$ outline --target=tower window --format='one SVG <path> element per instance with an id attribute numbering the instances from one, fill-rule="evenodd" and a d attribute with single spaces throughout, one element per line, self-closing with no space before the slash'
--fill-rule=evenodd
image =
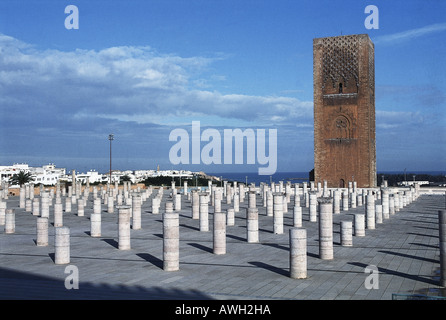
<path id="1" fill-rule="evenodd" d="M 339 93 L 343 93 L 343 87 L 342 83 L 339 83 Z"/>

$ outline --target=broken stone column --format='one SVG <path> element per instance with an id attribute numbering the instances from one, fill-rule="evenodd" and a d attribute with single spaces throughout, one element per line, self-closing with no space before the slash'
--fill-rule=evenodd
<path id="1" fill-rule="evenodd" d="M 39 216 L 40 214 L 40 205 L 39 198 L 35 198 L 33 199 L 32 214 L 35 216 Z"/>
<path id="2" fill-rule="evenodd" d="M 439 226 L 439 242 L 440 262 L 440 286 L 445 287 L 446 287 L 446 210 L 439 210 L 438 212 Z"/>
<path id="3" fill-rule="evenodd" d="M 297 192 L 299 191 L 295 191 L 294 200 L 294 206 L 298 205 L 301 206 L 301 198 L 299 193 Z"/>
<path id="4" fill-rule="evenodd" d="M 250 243 L 255 243 L 259 242 L 259 233 L 258 228 L 259 230 L 258 219 L 258 209 L 256 208 L 247 208 L 247 242 Z"/>
<path id="5" fill-rule="evenodd" d="M 317 220 L 317 191 L 310 191 L 312 190 L 308 191 L 309 195 L 309 221 L 312 222 L 316 222 Z"/>
<path id="6" fill-rule="evenodd" d="M 200 200 L 199 217 L 199 221 L 200 231 L 209 231 L 208 210 L 208 200 L 207 193 L 203 192 L 199 194 Z"/>
<path id="7" fill-rule="evenodd" d="M 356 202 L 357 206 L 362 206 L 363 203 L 362 198 L 363 200 L 362 193 L 358 193 L 356 197 Z"/>
<path id="8" fill-rule="evenodd" d="M 66 197 L 65 200 L 65 211 L 66 213 L 70 213 L 72 210 L 72 206 L 70 197 Z"/>
<path id="9" fill-rule="evenodd" d="M 25 208 L 26 194 L 26 190 L 25 186 L 21 186 L 19 190 L 19 208 Z"/>
<path id="10" fill-rule="evenodd" d="M 365 236 L 365 216 L 366 215 L 357 213 L 358 214 L 354 214 L 354 228 L 355 236 L 359 236 L 360 237 Z"/>
<path id="11" fill-rule="evenodd" d="M 174 211 L 180 211 L 181 209 L 181 193 L 175 193 L 174 196 Z"/>
<path id="12" fill-rule="evenodd" d="M 32 212 L 32 200 L 30 199 L 26 199 L 25 202 L 25 211 L 28 212 Z"/>
<path id="13" fill-rule="evenodd" d="M 324 197 L 328 197 L 329 196 L 328 191 L 328 185 L 326 180 L 324 180 L 323 183 L 323 189 L 322 194 Z"/>
<path id="14" fill-rule="evenodd" d="M 380 204 L 376 204 L 375 207 L 375 211 L 376 223 L 379 224 L 383 223 L 383 218 L 382 205 Z"/>
<path id="15" fill-rule="evenodd" d="M 119 190 L 118 193 L 116 200 L 116 204 L 117 206 L 121 206 L 123 203 L 123 195 L 121 194 L 121 190 Z"/>
<path id="16" fill-rule="evenodd" d="M 287 200 L 286 195 L 283 195 L 282 197 L 283 205 L 283 209 L 282 209 L 284 214 L 288 212 L 288 204 Z"/>
<path id="17" fill-rule="evenodd" d="M 199 194 L 197 190 L 192 190 L 192 219 L 199 219 L 199 206 L 200 208 L 199 199 Z"/>
<path id="18" fill-rule="evenodd" d="M 93 237 L 100 237 L 101 235 L 101 213 L 95 213 L 93 212 L 90 216 L 90 236 Z"/>
<path id="19" fill-rule="evenodd" d="M 333 195 L 333 208 L 334 214 L 340 214 L 340 206 L 341 198 L 340 196 L 341 194 L 339 190 L 334 190 Z"/>
<path id="20" fill-rule="evenodd" d="M 117 207 L 118 211 L 118 249 L 121 250 L 127 250 L 131 249 L 130 232 L 130 220 L 131 206 L 125 205 Z"/>
<path id="21" fill-rule="evenodd" d="M 165 212 L 168 213 L 173 213 L 174 211 L 174 203 L 171 201 L 167 201 L 165 204 Z"/>
<path id="22" fill-rule="evenodd" d="M 58 202 L 57 201 L 54 205 L 54 227 L 62 227 L 63 225 L 63 214 L 62 203 Z"/>
<path id="23" fill-rule="evenodd" d="M 383 219 L 388 219 L 389 217 L 390 211 L 389 206 L 389 193 L 388 189 L 382 189 L 382 197 L 381 201 L 382 207 Z"/>
<path id="24" fill-rule="evenodd" d="M 273 216 L 273 192 L 269 191 L 267 193 L 267 216 Z"/>
<path id="25" fill-rule="evenodd" d="M 93 200 L 93 213 L 100 214 L 101 214 L 101 208 L 102 204 L 101 203 L 101 199 L 99 198 L 97 198 Z"/>
<path id="26" fill-rule="evenodd" d="M 274 193 L 273 196 L 274 197 L 273 202 L 274 200 L 273 207 L 273 232 L 276 234 L 283 234 L 283 195 L 280 193 Z"/>
<path id="27" fill-rule="evenodd" d="M 320 258 L 324 260 L 328 260 L 333 259 L 333 226 L 332 199 L 327 197 L 322 197 L 318 199 L 319 203 L 319 252 Z"/>
<path id="28" fill-rule="evenodd" d="M 224 189 L 226 193 L 226 202 L 227 204 L 231 204 L 232 203 L 233 193 L 231 185 L 229 183 L 225 186 L 227 187 Z"/>
<path id="29" fill-rule="evenodd" d="M 175 271 L 179 270 L 179 216 L 178 212 L 165 212 L 163 215 L 163 271 Z"/>
<path id="30" fill-rule="evenodd" d="M 395 196 L 391 195 L 389 197 L 389 213 L 390 215 L 394 215 L 395 213 L 395 204 L 394 197 Z"/>
<path id="31" fill-rule="evenodd" d="M 70 263 L 70 229 L 67 227 L 58 227 L 56 228 L 55 229 L 55 264 L 66 264 Z"/>
<path id="32" fill-rule="evenodd" d="M 216 188 L 214 194 L 214 213 L 217 212 L 221 212 L 221 208 L 222 194 L 221 190 L 218 188 Z"/>
<path id="33" fill-rule="evenodd" d="M 300 202 L 300 196 L 296 195 L 295 197 L 293 213 L 293 227 L 302 227 L 302 208 Z"/>
<path id="34" fill-rule="evenodd" d="M 48 244 L 48 218 L 44 217 L 37 217 L 36 234 L 36 245 L 39 246 L 47 246 Z"/>
<path id="35" fill-rule="evenodd" d="M 356 198 L 357 200 L 356 193 L 357 192 L 352 192 L 350 195 L 350 206 L 353 210 L 354 209 L 357 207 Z"/>
<path id="36" fill-rule="evenodd" d="M 366 228 L 369 229 L 375 229 L 375 198 L 373 194 L 368 194 L 366 197 Z"/>
<path id="37" fill-rule="evenodd" d="M 110 195 L 108 196 L 107 205 L 107 212 L 110 213 L 114 213 L 114 197 Z"/>
<path id="38" fill-rule="evenodd" d="M 248 191 L 248 208 L 256 208 L 256 191 Z"/>
<path id="39" fill-rule="evenodd" d="M 0 201 L 0 225 L 5 225 L 5 217 L 6 213 L 7 203 L 3 201 Z"/>
<path id="40" fill-rule="evenodd" d="M 5 216 L 5 229 L 4 229 L 6 234 L 11 234 L 15 233 L 15 213 L 13 209 L 6 209 Z"/>
<path id="41" fill-rule="evenodd" d="M 132 229 L 137 230 L 141 229 L 141 196 L 138 194 L 134 194 L 132 197 Z"/>
<path id="42" fill-rule="evenodd" d="M 398 192 L 395 192 L 394 197 L 394 204 L 395 212 L 398 212 L 400 209 L 400 203 L 399 196 L 400 196 Z"/>
<path id="43" fill-rule="evenodd" d="M 342 196 L 342 210 L 344 211 L 348 211 L 349 207 L 349 193 L 347 191 L 343 191 Z"/>
<path id="44" fill-rule="evenodd" d="M 40 214 L 42 217 L 46 217 L 49 218 L 49 193 L 45 191 L 44 191 L 41 196 L 41 207 Z"/>
<path id="45" fill-rule="evenodd" d="M 213 229 L 213 253 L 218 255 L 225 254 L 226 254 L 226 214 L 223 212 L 215 212 L 214 214 Z"/>
<path id="46" fill-rule="evenodd" d="M 307 182 L 303 182 L 303 189 L 304 203 L 305 207 L 309 208 L 309 195 L 308 191 Z"/>
<path id="47" fill-rule="evenodd" d="M 344 246 L 352 246 L 353 237 L 352 236 L 353 232 L 352 228 L 352 221 L 341 221 L 340 227 L 341 235 L 341 245 Z"/>
<path id="48" fill-rule="evenodd" d="M 80 198 L 78 199 L 77 200 L 77 216 L 84 216 L 84 199 Z"/>
<path id="49" fill-rule="evenodd" d="M 291 184 L 288 180 L 287 183 L 285 187 L 285 195 L 286 201 L 288 204 L 291 200 Z"/>
<path id="50" fill-rule="evenodd" d="M 307 276 L 307 240 L 306 229 L 300 228 L 291 228 L 289 231 L 290 253 L 290 277 L 294 279 L 305 279 Z"/>
<path id="51" fill-rule="evenodd" d="M 239 210 L 240 198 L 238 192 L 235 192 L 233 199 L 233 204 L 234 212 L 239 212 L 240 208 Z"/>
<path id="52" fill-rule="evenodd" d="M 152 198 L 152 214 L 159 214 L 159 210 L 161 199 L 157 196 L 156 196 Z"/>
<path id="53" fill-rule="evenodd" d="M 239 198 L 240 202 L 244 202 L 245 191 L 244 190 L 244 184 L 240 184 L 239 187 Z"/>
<path id="54" fill-rule="evenodd" d="M 189 182 L 185 181 L 183 183 L 183 194 L 187 196 L 188 192 L 188 183 Z"/>
<path id="55" fill-rule="evenodd" d="M 228 208 L 227 211 L 227 222 L 226 222 L 228 226 L 234 226 L 235 224 L 235 217 L 234 212 L 236 211 L 232 208 Z"/>

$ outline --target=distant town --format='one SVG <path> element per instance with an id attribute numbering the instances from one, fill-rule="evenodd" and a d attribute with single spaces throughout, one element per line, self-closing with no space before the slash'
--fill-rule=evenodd
<path id="1" fill-rule="evenodd" d="M 30 183 L 46 185 L 55 185 L 58 183 L 72 183 L 73 177 L 73 172 L 65 170 L 67 168 L 57 168 L 55 164 L 50 163 L 41 167 L 32 167 L 25 163 L 16 163 L 9 166 L 0 166 L 0 178 L 1 182 L 8 182 L 16 174 L 20 172 L 29 173 L 31 179 Z M 170 177 L 173 179 L 192 179 L 196 178 L 205 179 L 209 179 L 219 181 L 220 177 L 209 176 L 202 172 L 194 172 L 186 170 L 160 170 L 158 165 L 157 169 L 149 170 L 128 170 L 124 171 L 116 170 L 111 170 L 111 183 L 119 183 L 122 181 L 130 181 L 133 183 L 139 183 L 149 178 L 166 177 Z M 77 182 L 84 183 L 95 184 L 110 183 L 110 172 L 103 173 L 93 170 L 86 172 L 75 172 L 75 178 Z"/>
<path id="2" fill-rule="evenodd" d="M 8 166 L 0 166 L 0 184 L 8 183 L 13 189 L 16 185 L 10 182 L 14 175 L 24 173 L 29 175 L 28 183 L 38 185 L 53 186 L 57 184 L 72 184 L 74 175 L 76 181 L 85 184 L 99 184 L 116 183 L 120 184 L 124 181 L 129 181 L 134 184 L 141 183 L 147 185 L 168 185 L 175 180 L 177 184 L 182 185 L 182 181 L 189 180 L 190 185 L 203 186 L 207 186 L 209 181 L 213 181 L 213 183 L 222 183 L 223 178 L 218 176 L 209 175 L 202 171 L 196 172 L 185 170 L 161 170 L 158 165 L 156 169 L 140 170 L 112 170 L 110 179 L 110 172 L 102 173 L 95 170 L 84 172 L 73 171 L 65 168 L 57 168 L 55 164 L 51 163 L 38 167 L 34 167 L 30 166 L 26 163 L 15 163 Z M 417 174 L 415 179 L 415 174 L 395 173 L 391 174 L 387 173 L 382 174 L 380 172 L 377 176 L 377 180 L 381 182 L 385 178 L 389 186 L 400 186 L 405 187 L 413 185 L 416 183 L 421 186 L 438 186 L 442 187 L 446 186 L 446 176 L 443 174 L 438 175 L 426 174 Z M 242 183 L 245 181 L 238 181 Z"/>

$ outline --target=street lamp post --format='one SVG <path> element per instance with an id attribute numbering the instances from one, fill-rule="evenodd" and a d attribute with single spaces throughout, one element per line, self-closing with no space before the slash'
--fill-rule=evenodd
<path id="1" fill-rule="evenodd" d="M 110 133 L 108 138 L 110 142 L 110 173 L 109 171 L 110 175 L 110 186 L 112 183 L 112 140 L 114 140 L 114 135 Z"/>

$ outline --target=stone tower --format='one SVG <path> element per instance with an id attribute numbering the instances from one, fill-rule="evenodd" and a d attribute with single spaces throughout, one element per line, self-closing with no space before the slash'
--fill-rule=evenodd
<path id="1" fill-rule="evenodd" d="M 374 62 L 374 45 L 367 34 L 352 35 L 313 39 L 314 114 L 314 179 L 315 183 L 326 180 L 328 187 L 347 187 L 349 181 L 356 181 L 358 187 L 376 187 L 375 107 Z"/>

